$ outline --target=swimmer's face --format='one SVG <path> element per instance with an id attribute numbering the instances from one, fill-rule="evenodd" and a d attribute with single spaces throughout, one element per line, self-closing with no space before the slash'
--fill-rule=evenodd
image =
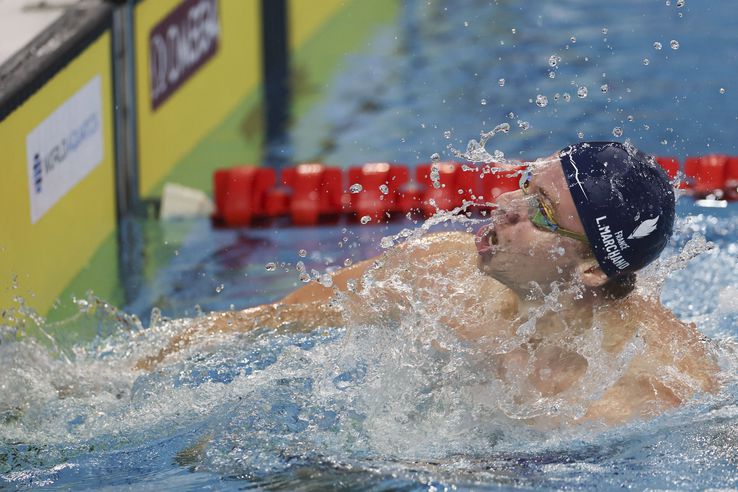
<path id="1" fill-rule="evenodd" d="M 531 200 L 540 199 L 552 212 L 553 218 L 560 227 L 584 235 L 584 230 L 571 195 L 557 153 L 531 163 L 532 176 L 525 194 L 522 190 L 502 194 L 497 200 L 498 207 L 492 214 L 493 219 L 490 225 L 484 227 L 477 233 L 478 265 L 481 271 L 495 278 L 521 294 L 534 292 L 537 284 L 545 292 L 553 281 L 569 281 L 585 260 L 583 253 L 589 248 L 586 243 L 541 228 L 533 224 L 529 218 Z"/>

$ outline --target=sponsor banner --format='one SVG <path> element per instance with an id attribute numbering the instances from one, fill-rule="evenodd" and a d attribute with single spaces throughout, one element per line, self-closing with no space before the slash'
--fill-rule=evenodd
<path id="1" fill-rule="evenodd" d="M 151 106 L 153 111 L 166 100 L 207 61 L 214 56 L 218 48 L 220 32 L 220 26 L 218 17 L 217 0 L 185 0 L 151 30 L 149 37 L 149 48 L 151 95 Z"/>
<path id="2" fill-rule="evenodd" d="M 26 147 L 31 223 L 34 224 L 66 194 L 96 167 L 102 162 L 104 153 L 101 78 L 98 74 L 67 100 L 26 136 Z"/>

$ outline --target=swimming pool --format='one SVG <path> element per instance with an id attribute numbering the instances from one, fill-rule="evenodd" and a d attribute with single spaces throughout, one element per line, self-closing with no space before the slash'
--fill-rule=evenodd
<path id="1" fill-rule="evenodd" d="M 458 357 L 440 358 L 423 341 L 427 335 L 446 336 L 421 318 L 402 326 L 332 327 L 305 334 L 262 331 L 213 339 L 150 375 L 131 371 L 132 361 L 189 324 L 196 313 L 237 309 L 275 300 L 300 283 L 296 263 L 319 272 L 379 253 L 379 239 L 412 224 L 394 223 L 387 228 L 342 223 L 306 229 L 213 230 L 207 221 L 143 224 L 146 254 L 171 257 L 166 266 L 142 279 L 122 314 L 82 298 L 79 317 L 45 330 L 57 333 L 91 327 L 102 337 L 73 348 L 38 345 L 3 331 L 0 412 L 0 476 L 8 487 L 110 488 L 264 488 L 285 490 L 479 488 L 737 488 L 738 390 L 734 376 L 738 286 L 737 207 L 702 208 L 683 198 L 679 203 L 676 235 L 663 258 L 675 257 L 691 239 L 690 249 L 702 250 L 697 234 L 716 245 L 669 275 L 662 296 L 664 303 L 715 341 L 726 383 L 718 396 L 700 396 L 678 410 L 649 421 L 593 432 L 586 428 L 537 432 L 469 399 L 470 382 L 458 378 L 473 373 L 460 348 Z M 297 160 L 315 157 L 351 163 L 373 160 L 419 161 L 502 121 L 530 123 L 493 142 L 509 156 L 544 154 L 578 137 L 611 138 L 615 125 L 647 151 L 684 155 L 720 151 L 735 154 L 733 96 L 718 92 L 729 72 L 734 31 L 720 28 L 730 20 L 730 3 L 711 3 L 710 7 L 618 2 L 591 9 L 574 0 L 547 4 L 532 13 L 519 5 L 470 2 L 461 7 L 409 1 L 395 32 L 386 32 L 336 80 L 332 96 L 293 129 Z M 715 35 L 708 46 L 695 47 L 708 27 Z M 410 56 L 395 56 L 397 34 Z M 487 50 L 470 49 L 479 38 L 490 41 Z M 561 54 L 551 79 L 550 55 Z M 575 97 L 577 88 L 589 86 L 588 98 Z M 544 108 L 533 103 L 539 93 L 549 99 Z M 673 37 L 681 41 L 678 51 L 666 46 Z M 380 89 L 398 77 L 410 82 Z M 700 92 L 706 77 L 715 86 Z M 317 148 L 327 134 L 333 142 Z M 133 314 L 151 329 L 142 330 Z M 651 47 L 660 38 L 662 50 Z"/>

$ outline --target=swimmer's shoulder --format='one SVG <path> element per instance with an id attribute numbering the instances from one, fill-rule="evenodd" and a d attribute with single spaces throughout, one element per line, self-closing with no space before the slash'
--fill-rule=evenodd
<path id="1" fill-rule="evenodd" d="M 608 341 L 615 350 L 622 349 L 623 345 L 634 336 L 642 339 L 644 343 L 644 358 L 651 363 L 662 367 L 671 366 L 688 375 L 696 382 L 702 391 L 715 391 L 718 386 L 717 375 L 719 370 L 710 339 L 702 334 L 694 323 L 686 323 L 676 317 L 674 313 L 655 299 L 646 298 L 634 293 L 623 300 L 613 302 L 610 306 L 610 311 L 605 318 L 609 327 L 604 330 L 603 348 L 607 349 Z"/>
<path id="2" fill-rule="evenodd" d="M 416 240 L 409 241 L 402 246 L 408 251 L 423 250 L 430 254 L 439 253 L 471 254 L 476 258 L 476 250 L 474 242 L 474 235 L 465 232 L 457 231 L 446 231 L 427 234 Z"/>

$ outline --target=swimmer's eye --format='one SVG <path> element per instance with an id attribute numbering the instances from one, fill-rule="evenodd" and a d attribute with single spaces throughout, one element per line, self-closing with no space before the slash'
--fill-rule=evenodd
<path id="1" fill-rule="evenodd" d="M 538 206 L 539 210 L 543 216 L 548 222 L 553 230 L 557 229 L 559 227 L 557 223 L 553 217 L 553 210 L 549 205 L 539 198 L 538 201 Z"/>
<path id="2" fill-rule="evenodd" d="M 531 187 L 532 173 L 530 170 L 527 170 L 522 173 L 520 178 L 519 185 L 520 189 L 527 195 Z"/>

